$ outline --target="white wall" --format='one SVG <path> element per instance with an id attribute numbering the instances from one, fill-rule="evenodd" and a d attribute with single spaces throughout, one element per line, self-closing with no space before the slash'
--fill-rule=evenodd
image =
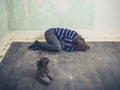
<path id="1" fill-rule="evenodd" d="M 94 0 L 94 26 L 93 30 L 75 30 L 82 35 L 89 41 L 89 40 L 92 41 L 100 41 L 98 40 L 103 41 L 101 40 L 108 41 L 106 40 L 112 41 L 119 40 L 120 42 L 120 9 L 119 11 L 120 7 L 120 0 Z M 30 38 L 38 38 L 43 37 L 43 33 L 45 33 L 40 31 L 36 32 L 37 31 L 33 32 L 29 31 L 25 32 L 26 31 L 18 31 L 20 30 L 11 32 L 11 37 L 14 41 L 15 38 L 17 40 L 22 39 L 20 40 L 25 40 L 25 38 L 29 39 Z"/>
<path id="2" fill-rule="evenodd" d="M 118 40 L 120 41 L 120 0 L 94 0 L 94 29 L 92 30 L 82 30 L 78 33 L 81 33 L 87 40 L 94 41 L 117 41 L 115 40 L 119 41 Z"/>
<path id="3" fill-rule="evenodd" d="M 111 34 L 114 34 L 119 35 L 118 38 L 120 35 L 120 0 L 94 0 L 95 17 L 94 26 L 95 33 L 96 32 L 100 33 L 99 32 L 103 33 L 108 34 L 112 36 L 114 36 Z M 108 37 L 110 37 L 109 35 Z"/>

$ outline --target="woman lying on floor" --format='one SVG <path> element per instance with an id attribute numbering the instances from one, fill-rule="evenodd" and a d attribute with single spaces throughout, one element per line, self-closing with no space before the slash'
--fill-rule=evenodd
<path id="1" fill-rule="evenodd" d="M 89 49 L 89 47 L 85 41 L 84 38 L 83 38 L 75 31 L 69 29 L 63 28 L 51 28 L 49 29 L 45 32 L 45 36 L 46 42 L 40 42 L 36 40 L 33 44 L 28 47 L 29 49 L 34 50 L 39 50 L 43 49 L 41 50 L 46 50 L 56 52 L 60 52 L 61 50 L 70 51 L 87 51 L 85 50 Z"/>

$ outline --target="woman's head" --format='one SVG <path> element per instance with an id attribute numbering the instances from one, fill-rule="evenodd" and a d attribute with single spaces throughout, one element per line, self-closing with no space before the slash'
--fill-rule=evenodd
<path id="1" fill-rule="evenodd" d="M 73 41 L 73 48 L 77 51 L 87 51 L 85 50 L 89 49 L 89 47 L 87 43 L 85 42 L 84 37 L 83 39 L 80 35 L 75 39 Z"/>

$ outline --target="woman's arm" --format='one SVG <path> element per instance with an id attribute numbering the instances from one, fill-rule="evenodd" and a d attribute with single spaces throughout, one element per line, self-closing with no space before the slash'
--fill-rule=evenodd
<path id="1" fill-rule="evenodd" d="M 66 38 L 64 38 L 63 42 L 64 40 L 64 50 L 67 51 L 73 51 L 74 50 L 73 47 L 72 41 L 73 43 L 72 39 Z"/>

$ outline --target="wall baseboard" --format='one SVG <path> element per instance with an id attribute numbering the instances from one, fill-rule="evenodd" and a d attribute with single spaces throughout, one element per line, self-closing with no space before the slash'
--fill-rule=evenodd
<path id="1" fill-rule="evenodd" d="M 97 41 L 95 42 L 100 41 L 120 41 L 120 32 L 108 32 L 110 33 L 106 32 L 97 32 L 94 30 L 77 30 L 78 33 L 83 36 L 86 40 L 87 41 Z M 14 41 L 32 41 L 36 39 L 44 39 L 44 31 L 12 31 L 11 33 L 10 31 L 11 40 Z"/>
<path id="2" fill-rule="evenodd" d="M 44 39 L 44 31 L 12 31 L 10 32 L 11 40 L 14 41 L 31 41 L 37 39 Z"/>
<path id="3" fill-rule="evenodd" d="M 0 51 L 3 49 L 10 40 L 10 34 L 8 33 L 6 33 L 4 37 L 0 40 Z"/>
<path id="4" fill-rule="evenodd" d="M 97 41 L 95 42 L 100 41 L 116 41 L 114 42 L 119 41 L 120 41 L 120 32 L 108 31 L 110 32 L 106 31 L 103 32 L 103 30 L 99 31 L 95 30 L 81 30 L 77 32 L 82 35 L 86 40 L 87 41 Z"/>
<path id="5" fill-rule="evenodd" d="M 5 54 L 9 47 L 11 42 L 10 41 L 10 34 L 8 33 L 6 33 L 4 37 L 0 40 L 0 63 L 1 61 L 4 57 Z"/>

